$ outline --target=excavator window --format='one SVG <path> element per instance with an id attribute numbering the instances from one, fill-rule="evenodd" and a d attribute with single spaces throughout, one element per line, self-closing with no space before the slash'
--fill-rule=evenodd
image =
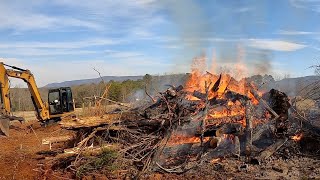
<path id="1" fill-rule="evenodd" d="M 49 110 L 51 115 L 57 114 L 61 114 L 65 112 L 69 112 L 74 110 L 71 88 L 67 87 L 64 88 L 54 89 L 49 90 L 48 98 L 49 106 Z"/>
<path id="2" fill-rule="evenodd" d="M 50 90 L 48 95 L 48 99 L 49 107 L 50 114 L 60 114 L 62 113 L 60 93 L 59 89 L 55 89 L 57 90 Z"/>
<path id="3" fill-rule="evenodd" d="M 71 88 L 66 88 L 67 96 L 68 108 L 68 112 L 73 111 L 74 111 L 74 106 L 73 102 L 74 104 L 73 100 Z"/>

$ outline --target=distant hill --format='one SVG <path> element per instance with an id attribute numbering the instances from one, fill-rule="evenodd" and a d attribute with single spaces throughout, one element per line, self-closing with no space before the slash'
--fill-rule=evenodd
<path id="1" fill-rule="evenodd" d="M 50 88 L 63 87 L 67 87 L 79 85 L 84 84 L 89 84 L 93 83 L 96 84 L 100 82 L 101 82 L 101 78 L 92 78 L 94 79 L 89 79 L 75 80 L 67 81 L 56 83 L 52 83 L 48 84 L 45 86 L 43 87 Z M 143 76 L 105 76 L 101 77 L 103 78 L 105 82 L 111 81 L 111 80 L 115 81 L 119 81 L 121 82 L 127 80 L 134 80 L 143 79 Z"/>
<path id="2" fill-rule="evenodd" d="M 301 90 L 308 85 L 312 84 L 312 83 L 316 82 L 320 83 L 320 76 L 309 76 L 293 78 L 288 78 L 277 81 L 270 75 L 265 75 L 263 76 L 259 75 L 255 75 L 248 78 L 249 81 L 254 81 L 258 85 L 260 90 L 267 91 L 273 88 L 280 90 L 291 96 L 301 95 Z M 153 76 L 152 81 L 153 86 L 157 91 L 161 91 L 167 88 L 167 84 L 176 86 L 181 84 L 183 85 L 187 78 L 187 74 L 172 74 L 170 75 Z M 88 84 L 93 83 L 97 84 L 102 80 L 99 78 L 95 78 L 93 79 L 89 79 L 66 81 L 58 83 L 51 83 L 45 86 L 47 88 L 53 88 L 67 86 L 74 86 L 84 84 Z M 134 80 L 143 79 L 143 76 L 104 76 L 103 79 L 107 82 L 111 80 L 116 81 Z"/>
<path id="3" fill-rule="evenodd" d="M 315 88 L 320 86 L 320 76 L 304 76 L 306 77 L 289 78 L 283 79 L 279 81 L 276 82 L 275 87 L 276 88 L 286 93 L 290 96 L 303 95 L 309 91 L 313 89 L 314 93 L 312 96 L 317 97 L 319 96 L 320 90 Z"/>
<path id="4" fill-rule="evenodd" d="M 290 96 L 305 95 L 306 92 L 311 90 L 315 88 L 316 86 L 320 86 L 320 76 L 310 76 L 291 78 L 287 78 L 277 81 L 270 75 L 263 75 L 265 76 L 258 75 L 248 77 L 249 81 L 253 81 L 258 85 L 260 90 L 265 91 L 263 92 L 268 91 L 273 88 L 284 92 L 288 95 Z M 320 89 L 319 92 L 320 94 Z"/>

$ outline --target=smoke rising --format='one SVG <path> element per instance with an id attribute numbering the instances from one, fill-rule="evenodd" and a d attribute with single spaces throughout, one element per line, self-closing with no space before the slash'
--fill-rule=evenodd
<path id="1" fill-rule="evenodd" d="M 250 53 L 251 55 L 251 57 L 249 58 L 253 59 L 253 73 L 256 74 L 266 74 L 271 73 L 272 67 L 271 61 L 273 56 L 272 52 L 265 50 L 255 50 Z"/>
<path id="2" fill-rule="evenodd" d="M 232 6 L 228 7 L 224 3 L 222 7 L 219 2 L 209 3 L 212 7 L 205 7 L 200 1 L 186 0 L 178 0 L 174 1 L 166 0 L 161 2 L 162 7 L 167 11 L 171 20 L 176 26 L 179 39 L 176 43 L 178 46 L 183 47 L 182 51 L 173 59 L 178 66 L 173 67 L 175 72 L 180 68 L 190 67 L 193 58 L 204 53 L 208 55 L 208 59 L 213 59 L 215 64 L 212 65 L 208 64 L 208 71 L 215 73 L 222 67 L 225 69 L 229 67 L 233 67 L 236 63 L 239 68 L 246 68 L 246 75 L 269 73 L 271 68 L 272 53 L 267 50 L 254 50 L 254 47 L 250 47 L 237 36 L 234 35 L 248 36 L 248 29 L 251 26 L 258 26 L 257 22 L 261 22 L 265 18 L 258 13 L 265 12 L 258 10 L 254 11 L 255 17 L 245 12 L 254 10 L 254 8 L 245 8 L 247 11 L 239 11 Z M 248 6 L 248 4 L 239 3 L 239 8 Z M 258 3 L 252 3 L 258 8 L 264 8 Z M 220 38 L 222 34 L 225 38 Z M 186 69 L 190 71 L 190 68 Z"/>
<path id="3" fill-rule="evenodd" d="M 191 0 L 178 0 L 174 1 L 166 0 L 162 1 L 162 5 L 168 12 L 172 21 L 176 25 L 178 36 L 178 40 L 177 42 L 178 46 L 182 47 L 182 51 L 180 55 L 179 53 L 175 59 L 177 64 L 190 64 L 192 58 L 201 53 L 205 49 L 209 47 L 209 41 L 207 41 L 212 34 L 212 24 L 209 19 L 210 16 L 206 15 L 206 11 L 199 5 L 199 2 Z"/>

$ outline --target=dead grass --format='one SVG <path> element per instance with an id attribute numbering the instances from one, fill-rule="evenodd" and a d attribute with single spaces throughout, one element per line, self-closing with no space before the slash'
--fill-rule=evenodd
<path id="1" fill-rule="evenodd" d="M 120 108 L 120 106 L 118 105 L 108 105 L 104 106 L 92 107 L 87 107 L 81 108 L 81 116 L 83 117 L 100 116 L 101 116 L 118 108 Z"/>
<path id="2" fill-rule="evenodd" d="M 314 100 L 310 99 L 304 99 L 296 102 L 296 106 L 297 110 L 302 111 L 306 111 L 316 107 L 316 104 Z"/>
<path id="3" fill-rule="evenodd" d="M 32 121 L 37 120 L 36 117 L 36 112 L 34 111 L 19 111 L 11 113 L 15 116 L 19 117 L 23 117 L 26 121 Z M 82 114 L 82 108 L 76 108 L 74 113 L 78 116 L 81 116 Z"/>

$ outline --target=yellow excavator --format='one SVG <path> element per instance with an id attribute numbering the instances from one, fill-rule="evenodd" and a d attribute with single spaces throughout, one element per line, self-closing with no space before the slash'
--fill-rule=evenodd
<path id="1" fill-rule="evenodd" d="M 74 103 L 72 95 L 71 87 L 64 87 L 52 89 L 49 89 L 48 94 L 48 102 L 44 102 L 41 97 L 34 77 L 30 70 L 24 69 L 17 67 L 5 64 L 2 62 L 0 62 L 0 83 L 1 87 L 0 92 L 1 96 L 0 113 L 0 135 L 9 136 L 9 131 L 10 121 L 15 120 L 23 121 L 23 118 L 14 116 L 12 115 L 11 110 L 10 96 L 9 92 L 10 88 L 9 81 L 9 77 L 14 78 L 22 79 L 27 85 L 31 95 L 31 99 L 35 108 L 37 118 L 41 123 L 45 124 L 52 120 L 57 121 L 64 117 L 69 116 L 74 116 Z M 11 69 L 6 69 L 5 67 L 9 67 Z"/>

